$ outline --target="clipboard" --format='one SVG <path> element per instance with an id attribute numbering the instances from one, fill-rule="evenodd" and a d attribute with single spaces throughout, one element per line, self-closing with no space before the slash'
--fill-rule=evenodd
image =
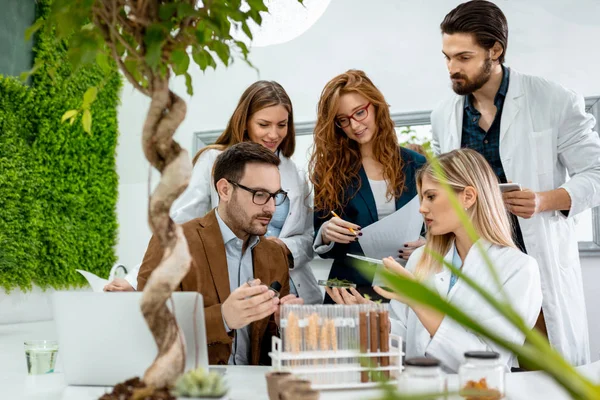
<path id="1" fill-rule="evenodd" d="M 347 253 L 346 256 L 350 257 L 363 261 L 367 262 L 372 264 L 383 265 L 383 261 L 378 259 L 371 258 L 369 257 L 363 256 Z"/>

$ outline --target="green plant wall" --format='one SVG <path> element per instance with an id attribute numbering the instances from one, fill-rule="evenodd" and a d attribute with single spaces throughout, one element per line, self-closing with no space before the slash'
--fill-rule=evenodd
<path id="1" fill-rule="evenodd" d="M 51 47 L 49 40 L 51 33 L 42 30 L 36 36 L 34 46 L 34 59 L 46 61 L 45 66 L 37 70 L 31 77 L 31 86 L 24 85 L 17 78 L 0 76 L 0 286 L 9 291 L 16 288 L 25 290 L 37 285 L 43 288 L 62 288 L 82 285 L 85 280 L 74 270 L 84 269 L 105 277 L 116 260 L 114 249 L 118 229 L 116 211 L 118 180 L 115 157 L 118 133 L 117 110 L 121 80 L 116 70 L 107 76 L 97 67 L 84 68 L 68 79 L 64 78 L 71 72 L 64 48 Z M 59 121 L 66 110 L 78 108 L 87 87 L 101 84 L 97 100 L 92 104 L 93 128 L 91 135 L 84 132 L 79 119 L 72 125 Z M 49 1 L 37 1 L 37 15 L 43 16 L 47 14 Z"/>

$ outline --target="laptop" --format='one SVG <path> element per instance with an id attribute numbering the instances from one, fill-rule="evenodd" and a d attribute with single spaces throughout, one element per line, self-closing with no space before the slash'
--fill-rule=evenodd
<path id="1" fill-rule="evenodd" d="M 66 382 L 69 385 L 113 386 L 118 383 L 135 376 L 142 377 L 145 371 L 152 363 L 159 351 L 142 315 L 140 307 L 142 292 L 126 292 L 104 293 L 68 291 L 53 292 L 52 302 L 59 346 L 59 353 Z M 208 360 L 203 300 L 201 294 L 194 292 L 174 292 L 172 296 L 175 310 L 175 317 L 186 341 L 186 371 L 197 367 L 203 367 L 208 370 Z M 166 303 L 172 312 L 172 303 L 169 299 Z"/>

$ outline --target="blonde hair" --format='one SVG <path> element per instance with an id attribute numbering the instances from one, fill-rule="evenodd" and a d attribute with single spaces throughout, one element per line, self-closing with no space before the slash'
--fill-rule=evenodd
<path id="1" fill-rule="evenodd" d="M 498 179 L 484 157 L 474 150 L 468 149 L 461 149 L 440 155 L 437 159 L 443 173 L 443 177 L 437 176 L 430 161 L 417 173 L 417 188 L 420 200 L 423 200 L 422 187 L 422 181 L 425 176 L 435 182 L 441 183 L 440 178 L 458 194 L 467 187 L 473 187 L 477 193 L 476 201 L 466 212 L 478 236 L 493 244 L 501 246 L 517 248 L 512 238 L 512 227 L 502 197 L 498 184 Z M 432 235 L 429 231 L 426 236 L 425 250 L 418 262 L 414 273 L 418 278 L 423 279 L 441 269 L 442 265 L 433 257 L 432 253 L 445 256 L 449 250 L 455 238 L 454 232 L 441 235 Z"/>

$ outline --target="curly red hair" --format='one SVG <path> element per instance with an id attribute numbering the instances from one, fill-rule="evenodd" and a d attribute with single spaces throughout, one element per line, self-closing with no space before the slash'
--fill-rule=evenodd
<path id="1" fill-rule="evenodd" d="M 398 141 L 387 103 L 383 95 L 362 70 L 349 70 L 328 82 L 322 92 L 318 106 L 318 115 L 314 133 L 314 146 L 310 162 L 310 179 L 314 186 L 314 208 L 318 211 L 340 210 L 349 199 L 343 199 L 342 195 L 355 179 L 360 183 L 359 173 L 362 163 L 358 144 L 353 140 L 349 139 L 342 129 L 334 123 L 341 95 L 348 93 L 358 93 L 367 99 L 374 107 L 377 128 L 373 140 L 373 158 L 384 166 L 383 177 L 388 182 L 387 198 L 399 198 L 403 191 L 405 178 L 402 172 L 403 162 L 400 156 Z"/>

